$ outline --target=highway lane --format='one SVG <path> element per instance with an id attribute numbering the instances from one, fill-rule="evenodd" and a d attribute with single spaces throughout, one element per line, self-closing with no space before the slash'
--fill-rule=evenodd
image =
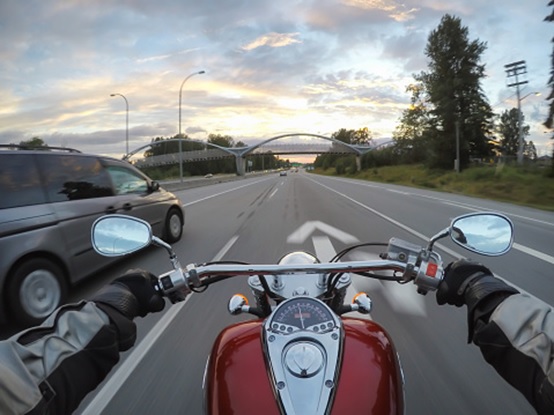
<path id="1" fill-rule="evenodd" d="M 174 247 L 182 263 L 207 261 L 218 257 L 253 262 L 275 262 L 285 252 L 296 249 L 317 250 L 311 234 L 301 243 L 287 242 L 292 234 L 308 221 L 319 221 L 339 229 L 363 241 L 386 241 L 393 235 L 417 243 L 423 243 L 413 232 L 430 236 L 447 225 L 452 217 L 465 213 L 475 206 L 506 211 L 515 223 L 518 243 L 541 252 L 553 248 L 541 245 L 540 240 L 552 240 L 552 214 L 458 196 L 392 186 L 361 183 L 298 173 L 285 177 L 271 176 L 215 185 L 177 192 L 187 206 L 187 222 L 183 239 Z M 434 413 L 465 414 L 471 413 L 504 414 L 533 414 L 520 395 L 504 383 L 482 359 L 474 346 L 466 344 L 465 313 L 458 309 L 437 306 L 432 294 L 425 297 L 415 294 L 414 287 L 356 281 L 358 288 L 368 290 L 374 302 L 373 318 L 387 328 L 395 342 L 405 370 L 407 414 Z M 118 392 L 104 407 L 104 414 L 161 413 L 201 413 L 202 403 L 201 381 L 205 360 L 217 333 L 228 324 L 251 318 L 247 316 L 231 317 L 226 311 L 227 300 L 236 291 L 247 293 L 245 281 L 237 279 L 210 287 L 205 294 L 191 296 L 133 371 L 119 375 L 124 382 L 118 390 L 109 382 L 110 389 Z M 502 276 L 551 303 L 552 283 L 548 273 L 553 265 L 515 249 L 502 259 L 479 258 Z M 83 297 L 130 266 L 144 267 L 158 273 L 168 269 L 167 255 L 161 250 L 150 249 L 122 262 L 80 289 L 75 298 Z M 164 316 L 158 314 L 139 321 L 140 338 L 144 337 Z M 452 243 L 443 244 L 460 256 L 467 254 Z M 337 251 L 346 245 L 341 240 L 330 238 Z M 92 395 L 77 413 L 86 413 Z M 445 252 L 443 258 L 446 262 L 455 258 Z M 405 228 L 392 224 L 390 220 L 403 224 Z M 171 314 L 173 308 L 167 307 L 164 313 Z M 245 388 L 252 387 L 244 377 Z"/>
<path id="2" fill-rule="evenodd" d="M 453 217 L 475 211 L 485 211 L 490 210 L 506 214 L 514 222 L 515 234 L 515 245 L 513 250 L 506 255 L 498 258 L 487 258 L 462 250 L 450 241 L 441 243 L 457 250 L 462 255 L 474 258 L 487 264 L 499 275 L 550 304 L 554 304 L 554 282 L 552 273 L 554 262 L 554 244 L 552 244 L 554 231 L 554 213 L 507 204 L 483 200 L 465 196 L 446 194 L 417 189 L 349 180 L 316 177 L 313 183 L 318 183 L 355 200 L 384 214 L 389 218 L 408 225 L 419 233 L 430 236 L 428 229 L 438 229 L 443 224 L 449 223 Z M 414 216 L 413 222 L 406 219 Z M 526 251 L 532 251 L 535 256 L 531 255 Z"/>

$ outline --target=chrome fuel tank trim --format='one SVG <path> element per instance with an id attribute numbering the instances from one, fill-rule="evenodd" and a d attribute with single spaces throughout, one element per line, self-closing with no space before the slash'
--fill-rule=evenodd
<path id="1" fill-rule="evenodd" d="M 264 324 L 262 339 L 272 378 L 271 382 L 282 412 L 291 415 L 329 414 L 332 406 L 342 359 L 344 332 L 341 320 L 320 300 L 304 296 L 298 296 L 285 301 L 278 306 Z"/>

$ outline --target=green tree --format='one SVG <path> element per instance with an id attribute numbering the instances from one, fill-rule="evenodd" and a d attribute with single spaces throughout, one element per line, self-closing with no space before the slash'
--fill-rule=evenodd
<path id="1" fill-rule="evenodd" d="M 314 162 L 314 167 L 319 168 L 327 169 L 336 166 L 337 162 L 344 156 L 340 154 L 333 154 L 334 151 L 339 152 L 343 151 L 343 146 L 339 144 L 333 142 L 331 149 L 331 154 L 322 154 L 317 156 Z M 355 140 L 356 130 L 349 130 L 342 128 L 332 134 L 331 138 L 344 143 L 351 144 Z"/>
<path id="2" fill-rule="evenodd" d="M 500 143 L 503 155 L 508 156 L 517 156 L 519 145 L 519 129 L 518 108 L 513 108 L 510 110 L 505 110 L 500 117 L 500 122 L 497 129 L 501 137 L 500 139 Z M 529 136 L 530 127 L 527 125 L 523 125 L 522 131 L 523 137 Z M 524 121 L 524 116 L 522 113 L 521 116 L 522 124 Z M 525 138 L 524 141 L 524 147 L 525 145 Z"/>
<path id="3" fill-rule="evenodd" d="M 422 83 L 408 85 L 406 92 L 411 93 L 411 100 L 409 108 L 403 111 L 400 121 L 393 134 L 393 138 L 398 154 L 402 156 L 404 162 L 413 163 L 418 163 L 426 161 L 429 156 L 429 147 L 428 132 L 430 128 L 429 111 L 428 105 L 424 98 L 424 88 Z"/>
<path id="4" fill-rule="evenodd" d="M 530 160 L 535 161 L 538 159 L 536 148 L 533 142 L 534 141 L 528 141 L 530 142 L 524 144 L 524 149 L 523 153 L 524 157 Z"/>
<path id="5" fill-rule="evenodd" d="M 206 168 L 207 168 L 206 173 L 231 173 L 236 172 L 236 168 L 235 157 L 231 155 L 221 159 L 216 159 L 205 162 Z M 230 136 L 226 135 L 214 134 L 209 134 L 207 142 L 213 144 L 223 147 L 229 148 L 234 147 L 234 139 Z"/>
<path id="6" fill-rule="evenodd" d="M 210 143 L 218 145 L 222 147 L 234 147 L 234 139 L 230 136 L 226 135 L 214 134 L 209 134 L 207 142 Z"/>
<path id="7" fill-rule="evenodd" d="M 550 77 L 548 82 L 548 86 L 551 87 L 551 91 L 547 98 L 548 101 L 550 101 L 549 106 L 549 112 L 546 120 L 544 123 L 545 127 L 549 129 L 554 129 L 554 45 L 551 55 L 551 66 Z M 549 15 L 545 17 L 544 21 L 550 22 L 554 22 L 554 0 L 550 0 L 548 4 L 549 7 L 553 7 L 553 9 Z M 553 145 L 552 160 L 552 168 L 551 173 L 554 177 L 554 147 Z M 552 38 L 552 43 L 554 44 L 554 38 Z M 550 137 L 554 140 L 554 135 Z"/>
<path id="8" fill-rule="evenodd" d="M 467 27 L 462 26 L 461 19 L 445 14 L 438 27 L 429 35 L 425 53 L 429 60 L 429 71 L 423 72 L 415 77 L 416 81 L 421 82 L 431 106 L 429 114 L 432 157 L 429 163 L 431 167 L 452 168 L 456 153 L 456 127 L 458 123 L 460 133 L 461 167 L 468 165 L 470 154 L 477 157 L 490 156 L 491 150 L 487 137 L 491 129 L 492 110 L 486 99 L 481 86 L 481 81 L 484 77 L 485 65 L 480 63 L 481 56 L 486 49 L 486 42 L 470 41 Z"/>
<path id="9" fill-rule="evenodd" d="M 371 145 L 372 139 L 373 141 L 373 135 L 372 133 L 367 127 L 363 127 L 353 132 L 353 133 L 350 138 L 350 144 L 363 145 Z"/>
<path id="10" fill-rule="evenodd" d="M 144 152 L 144 157 L 149 157 L 170 154 L 179 152 L 179 141 L 176 140 L 179 136 L 178 134 L 173 137 L 166 138 L 162 137 L 157 137 L 151 140 L 151 147 Z M 192 151 L 197 151 L 205 149 L 206 145 L 192 141 L 186 141 L 190 139 L 187 135 L 182 134 L 180 138 L 184 140 L 181 143 L 181 148 L 183 152 Z"/>
<path id="11" fill-rule="evenodd" d="M 49 146 L 40 138 L 36 136 L 29 140 L 20 142 L 19 145 L 25 148 L 26 149 L 31 149 L 44 148 Z"/>

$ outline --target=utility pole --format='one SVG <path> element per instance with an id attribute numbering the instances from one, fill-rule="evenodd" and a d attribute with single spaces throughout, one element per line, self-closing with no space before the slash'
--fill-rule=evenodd
<path id="1" fill-rule="evenodd" d="M 519 166 L 523 164 L 523 124 L 521 108 L 520 86 L 528 83 L 528 81 L 521 81 L 519 77 L 527 73 L 525 60 L 515 62 L 505 65 L 505 68 L 508 78 L 515 78 L 514 82 L 508 84 L 508 87 L 516 87 L 517 94 L 518 112 L 518 147 L 517 162 Z"/>

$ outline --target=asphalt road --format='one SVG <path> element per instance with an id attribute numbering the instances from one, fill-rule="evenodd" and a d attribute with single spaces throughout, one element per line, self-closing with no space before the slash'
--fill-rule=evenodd
<path id="1" fill-rule="evenodd" d="M 274 263 L 286 252 L 302 249 L 325 256 L 344 247 L 354 238 L 362 242 L 386 242 L 393 236 L 419 244 L 448 225 L 453 217 L 477 210 L 493 210 L 506 213 L 515 224 L 516 244 L 511 252 L 501 258 L 489 258 L 471 254 L 447 240 L 440 241 L 445 264 L 457 257 L 470 256 L 484 263 L 500 276 L 550 304 L 554 304 L 553 269 L 554 214 L 546 212 L 472 198 L 396 186 L 316 176 L 301 171 L 281 178 L 276 174 L 175 192 L 185 204 L 187 216 L 184 235 L 174 248 L 183 265 L 221 258 L 260 263 Z M 386 328 L 395 342 L 403 366 L 406 382 L 406 414 L 532 414 L 529 404 L 486 364 L 475 346 L 466 344 L 465 310 L 436 305 L 434 295 L 422 296 L 416 294 L 414 286 L 371 282 L 355 279 L 356 288 L 368 290 L 374 304 L 372 318 Z M 236 292 L 249 293 L 245 280 L 237 278 L 210 287 L 205 293 L 190 296 L 185 303 L 168 307 L 161 313 L 139 320 L 139 344 L 124 356 L 118 370 L 81 405 L 77 414 L 202 414 L 202 375 L 212 342 L 223 327 L 250 318 L 247 314 L 235 317 L 227 313 L 227 300 Z M 73 299 L 83 298 L 129 267 L 142 267 L 157 273 L 167 271 L 170 266 L 166 252 L 151 248 L 124 260 L 74 291 Z M 315 232 L 294 237 L 305 223 L 312 223 Z M 329 236 L 330 226 L 341 231 Z M 326 235 L 332 247 L 320 241 Z"/>

